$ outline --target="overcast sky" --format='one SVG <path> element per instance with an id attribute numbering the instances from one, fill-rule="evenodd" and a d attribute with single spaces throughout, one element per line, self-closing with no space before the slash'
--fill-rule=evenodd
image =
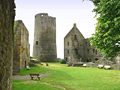
<path id="1" fill-rule="evenodd" d="M 30 51 L 31 57 L 32 55 L 33 46 L 34 34 L 34 23 L 35 15 L 39 13 L 48 13 L 49 16 L 56 17 L 56 31 L 57 39 L 56 37 L 57 43 L 57 57 L 60 58 L 64 58 L 64 38 L 66 34 L 70 31 L 73 26 L 73 22 L 74 24 L 75 22 L 78 28 L 85 38 L 89 38 L 95 31 L 95 23 L 96 21 L 94 17 L 95 16 L 93 12 L 92 11 L 94 7 L 93 3 L 88 0 L 85 0 L 83 3 L 83 0 L 15 0 L 16 4 L 16 15 L 15 19 L 18 20 L 22 20 L 29 32 Z"/>

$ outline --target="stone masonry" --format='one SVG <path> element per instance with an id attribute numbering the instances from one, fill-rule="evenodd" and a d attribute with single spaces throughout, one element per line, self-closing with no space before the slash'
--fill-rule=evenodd
<path id="1" fill-rule="evenodd" d="M 40 61 L 49 61 L 47 62 L 55 61 L 57 57 L 56 48 L 56 18 L 54 17 L 48 16 L 48 14 L 46 13 L 39 13 L 41 14 L 37 14 L 35 17 L 35 24 L 34 39 L 33 53 L 33 57 L 39 60 Z"/>
<path id="2" fill-rule="evenodd" d="M 75 23 L 72 29 L 71 29 L 69 33 L 65 36 L 64 41 L 64 59 L 69 63 L 85 62 L 92 62 L 90 61 L 94 62 L 100 58 L 100 54 L 98 52 L 94 47 L 90 45 L 89 39 L 85 39 L 84 37 L 78 29 Z"/>
<path id="3" fill-rule="evenodd" d="M 14 29 L 14 50 L 13 65 L 13 70 L 14 74 L 20 72 L 18 71 L 22 68 L 26 68 L 24 67 L 28 66 L 28 64 L 30 57 L 30 52 L 29 37 L 29 33 L 23 22 L 21 20 L 17 20 L 16 22 L 15 20 Z"/>
<path id="4" fill-rule="evenodd" d="M 12 72 L 12 68 L 13 52 L 13 34 L 14 36 L 13 30 L 14 20 L 15 12 L 14 8 L 15 8 L 14 0 L 0 0 L 0 90 L 11 90 L 11 86 L 12 82 L 11 81 Z"/>

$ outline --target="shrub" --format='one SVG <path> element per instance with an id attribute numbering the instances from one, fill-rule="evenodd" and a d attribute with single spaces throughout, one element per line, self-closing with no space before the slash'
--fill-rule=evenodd
<path id="1" fill-rule="evenodd" d="M 62 59 L 59 61 L 61 64 L 66 64 L 66 60 Z"/>

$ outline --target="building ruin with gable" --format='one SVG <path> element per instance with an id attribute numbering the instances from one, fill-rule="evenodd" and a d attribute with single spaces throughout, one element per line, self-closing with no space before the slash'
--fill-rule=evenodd
<path id="1" fill-rule="evenodd" d="M 69 63 L 85 62 L 94 62 L 98 60 L 101 56 L 99 52 L 94 48 L 96 47 L 91 46 L 90 41 L 89 43 L 89 39 L 85 39 L 84 37 L 77 27 L 76 24 L 74 24 L 72 29 L 70 31 L 64 38 L 64 59 Z"/>

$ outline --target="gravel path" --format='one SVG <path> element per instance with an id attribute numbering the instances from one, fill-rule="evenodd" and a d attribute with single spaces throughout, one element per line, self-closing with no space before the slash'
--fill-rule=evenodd
<path id="1" fill-rule="evenodd" d="M 14 75 L 12 76 L 13 80 L 30 80 L 31 79 L 30 75 L 23 75 L 25 76 L 21 75 Z M 40 74 L 40 77 L 43 78 L 48 76 L 48 74 Z M 36 78 L 37 80 L 37 77 Z"/>
<path id="2" fill-rule="evenodd" d="M 31 79 L 30 75 L 14 75 L 12 76 L 13 80 L 31 80 Z M 47 83 L 44 82 L 43 84 L 49 85 L 49 86 L 61 89 L 62 90 L 67 90 L 67 89 L 61 86 L 57 85 L 53 85 L 49 83 L 45 82 Z M 47 72 L 46 74 L 40 74 L 40 77 L 43 78 L 47 77 L 48 76 Z M 38 80 L 37 77 L 33 80 L 37 79 L 35 80 Z"/>

